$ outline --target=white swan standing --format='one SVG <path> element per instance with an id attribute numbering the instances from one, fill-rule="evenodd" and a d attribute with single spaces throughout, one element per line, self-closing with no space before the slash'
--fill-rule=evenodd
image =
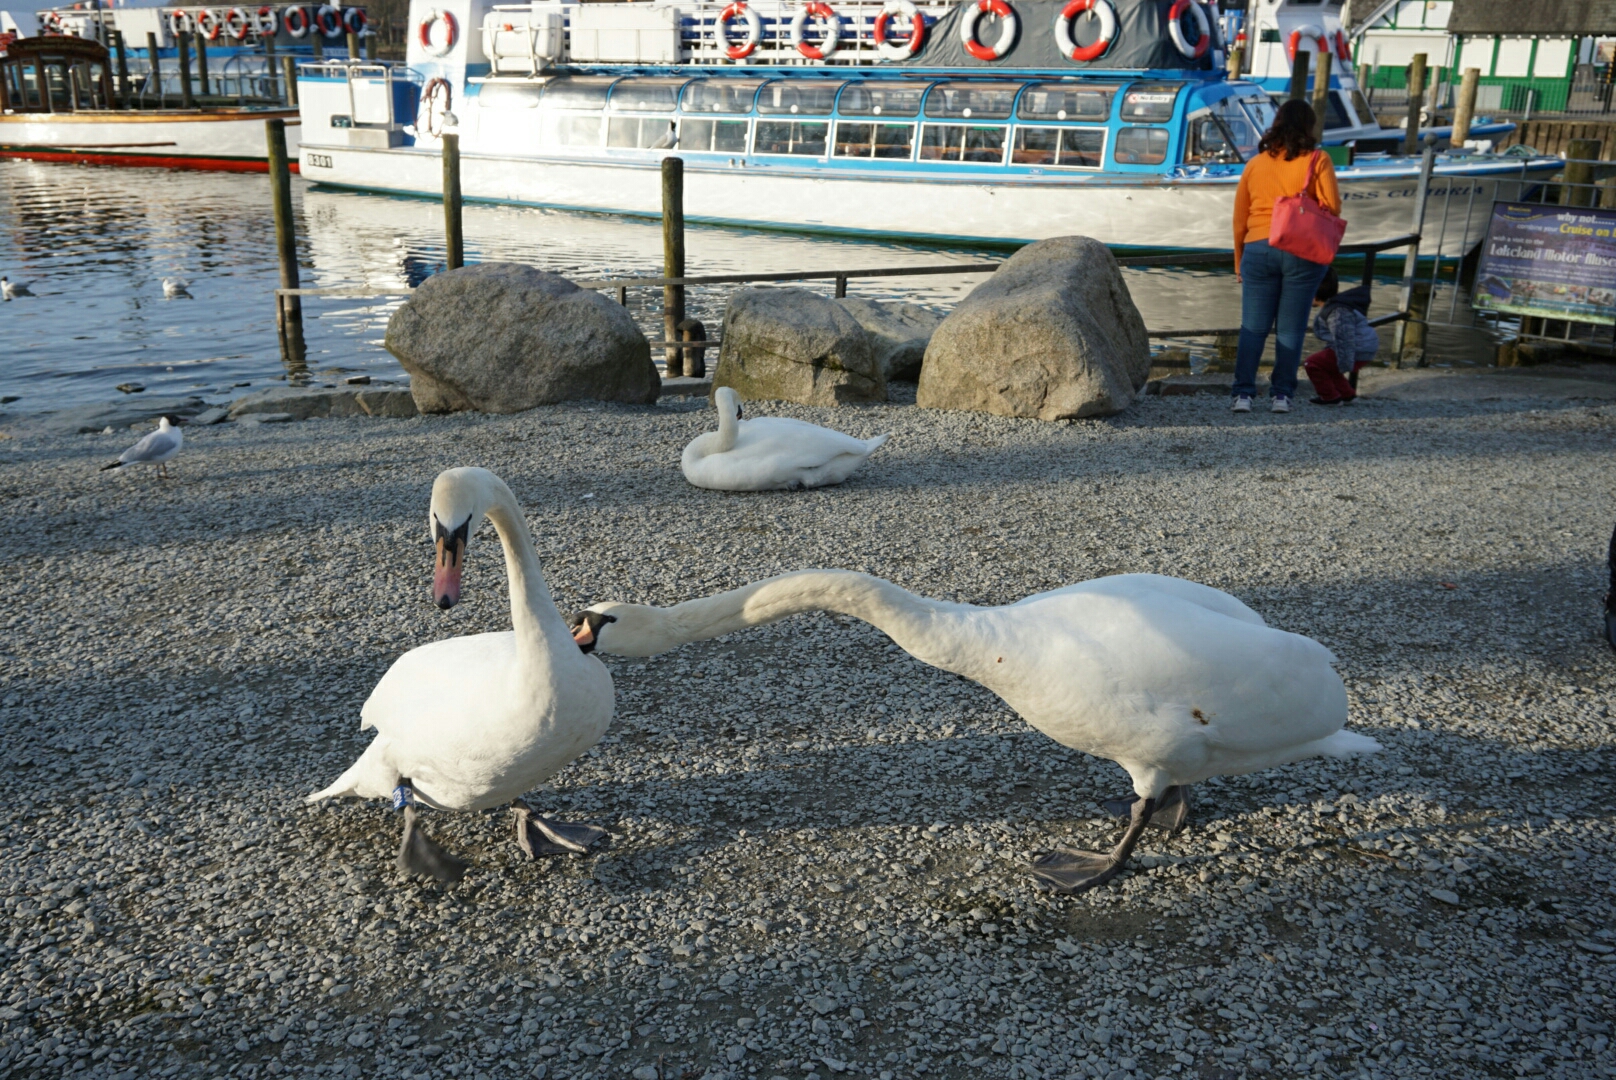
<path id="1" fill-rule="evenodd" d="M 841 483 L 890 437 L 883 434 L 867 441 L 791 418 L 769 417 L 744 421 L 738 397 L 733 388 L 719 387 L 713 395 L 719 418 L 719 430 L 700 435 L 684 448 L 681 465 L 686 479 L 694 486 L 713 490 L 752 491 L 821 487 Z"/>
<path id="2" fill-rule="evenodd" d="M 520 507 L 505 483 L 481 468 L 459 468 L 440 473 L 433 488 L 428 525 L 437 550 L 433 587 L 435 603 L 446 609 L 458 601 L 465 548 L 485 515 L 497 530 L 504 549 L 511 598 L 513 631 L 448 638 L 409 651 L 392 664 L 363 706 L 361 728 L 375 728 L 376 737 L 356 763 L 332 785 L 308 797 L 309 803 L 332 797 L 391 798 L 405 813 L 405 834 L 398 857 L 401 870 L 457 881 L 466 866 L 426 837 L 414 822 L 414 800 L 438 809 L 476 811 L 509 803 L 515 815 L 517 843 L 530 855 L 582 851 L 606 834 L 601 828 L 552 822 L 533 813 L 520 797 L 599 742 L 613 716 L 613 686 L 602 662 L 580 651 L 550 596 Z"/>
<path id="3" fill-rule="evenodd" d="M 143 464 L 157 465 L 160 478 L 167 479 L 166 463 L 178 454 L 183 447 L 183 432 L 171 423 L 167 415 L 160 417 L 158 429 L 149 433 L 127 449 L 115 460 L 102 466 L 100 471 L 106 471 L 128 465 Z"/>
<path id="4" fill-rule="evenodd" d="M 1272 628 L 1236 598 L 1205 585 L 1166 576 L 1139 574 L 1098 578 L 994 608 L 927 600 L 881 579 L 848 571 L 806 570 L 663 609 L 620 603 L 600 603 L 570 619 L 581 646 L 622 655 L 644 656 L 810 610 L 829 610 L 870 622 L 918 660 L 978 682 L 995 693 L 1033 726 L 1065 746 L 1117 762 L 1130 774 L 1137 798 L 1119 804 L 1131 821 L 1116 848 L 1107 854 L 1056 850 L 1035 860 L 1032 872 L 1060 890 L 1074 892 L 1106 882 L 1120 871 L 1148 823 L 1179 830 L 1188 811 L 1187 786 L 1212 776 L 1246 773 L 1317 756 L 1348 757 L 1381 749 L 1374 739 L 1344 730 L 1348 699 L 1329 650 L 1309 638 Z"/>

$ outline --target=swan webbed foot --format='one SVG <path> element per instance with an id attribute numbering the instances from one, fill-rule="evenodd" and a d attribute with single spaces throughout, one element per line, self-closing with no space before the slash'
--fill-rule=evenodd
<path id="1" fill-rule="evenodd" d="M 1036 877 L 1063 893 L 1074 894 L 1102 885 L 1120 874 L 1138 841 L 1156 810 L 1156 799 L 1143 799 L 1133 804 L 1128 827 L 1116 847 L 1108 854 L 1074 851 L 1060 848 L 1043 854 L 1033 859 L 1032 872 Z"/>
<path id="2" fill-rule="evenodd" d="M 560 822 L 548 819 L 536 813 L 524 803 L 517 801 L 512 804 L 516 843 L 529 858 L 584 853 L 607 836 L 606 830 L 592 825 Z"/>
<path id="3" fill-rule="evenodd" d="M 1152 827 L 1167 831 L 1170 837 L 1175 837 L 1183 830 L 1188 818 L 1190 807 L 1188 793 L 1190 785 L 1175 785 L 1167 789 L 1158 800 L 1156 810 L 1148 824 Z M 1114 817 L 1131 818 L 1133 807 L 1140 797 L 1135 795 L 1125 798 L 1103 800 L 1101 806 Z"/>
<path id="4" fill-rule="evenodd" d="M 464 877 L 468 864 L 448 852 L 429 837 L 417 824 L 414 805 L 405 805 L 405 828 L 397 860 L 398 869 L 409 874 L 433 878 L 441 882 L 457 882 Z"/>

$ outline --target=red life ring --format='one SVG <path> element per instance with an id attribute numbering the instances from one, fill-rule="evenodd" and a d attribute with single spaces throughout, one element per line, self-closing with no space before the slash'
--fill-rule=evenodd
<path id="1" fill-rule="evenodd" d="M 1168 29 L 1171 40 L 1181 54 L 1190 59 L 1199 59 L 1205 56 L 1212 44 L 1212 36 L 1210 22 L 1203 8 L 1193 0 L 1175 0 L 1168 14 Z M 1184 36 L 1181 20 L 1186 12 L 1193 13 L 1199 32 L 1199 36 L 1193 48 Z"/>
<path id="2" fill-rule="evenodd" d="M 345 7 L 342 11 L 342 21 L 345 28 L 348 32 L 363 35 L 368 25 L 368 18 L 363 8 Z"/>
<path id="3" fill-rule="evenodd" d="M 252 17 L 243 8 L 235 7 L 228 10 L 223 21 L 223 27 L 230 39 L 238 42 L 246 39 L 253 28 L 254 24 Z"/>
<path id="4" fill-rule="evenodd" d="M 196 15 L 196 26 L 198 35 L 210 41 L 218 40 L 224 28 L 224 21 L 214 9 L 203 9 Z"/>
<path id="5" fill-rule="evenodd" d="M 959 21 L 959 37 L 962 44 L 971 55 L 977 59 L 990 62 L 1000 59 L 1010 51 L 1014 43 L 1018 26 L 1016 14 L 1006 0 L 978 0 L 968 8 Z M 983 44 L 976 38 L 976 30 L 981 16 L 991 13 L 1001 19 L 1001 32 L 998 40 L 992 48 Z"/>
<path id="6" fill-rule="evenodd" d="M 1352 60 L 1352 55 L 1350 45 L 1344 31 L 1338 30 L 1336 34 L 1336 53 L 1338 58 L 1345 64 L 1351 65 Z"/>
<path id="7" fill-rule="evenodd" d="M 1308 25 L 1298 28 L 1291 33 L 1287 43 L 1287 55 L 1290 62 L 1294 65 L 1301 40 L 1305 37 L 1315 40 L 1317 52 L 1328 52 L 1330 48 L 1328 40 L 1317 26 Z"/>
<path id="8" fill-rule="evenodd" d="M 192 31 L 194 26 L 188 14 L 180 9 L 174 9 L 169 13 L 168 24 L 171 35 L 177 39 L 180 34 Z"/>
<path id="9" fill-rule="evenodd" d="M 1055 23 L 1055 31 L 1058 44 L 1062 52 L 1074 61 L 1087 62 L 1099 59 L 1106 53 L 1117 35 L 1117 16 L 1110 0 L 1070 0 L 1061 11 Z M 1077 46 L 1071 31 L 1072 19 L 1086 12 L 1100 19 L 1100 36 L 1090 45 L 1081 47 Z"/>
<path id="10" fill-rule="evenodd" d="M 274 37 L 279 33 L 280 23 L 280 18 L 271 6 L 261 6 L 256 12 L 255 28 L 260 36 L 267 37 Z"/>
<path id="11" fill-rule="evenodd" d="M 282 12 L 282 23 L 287 34 L 295 39 L 301 39 L 307 35 L 310 28 L 310 17 L 306 8 L 295 6 L 288 6 Z"/>
<path id="12" fill-rule="evenodd" d="M 901 60 L 917 54 L 924 41 L 926 26 L 924 18 L 912 0 L 888 0 L 874 21 L 873 38 L 881 57 L 891 60 Z M 910 33 L 907 41 L 894 41 L 887 38 L 892 18 L 900 16 L 909 19 Z"/>
<path id="13" fill-rule="evenodd" d="M 720 43 L 724 44 L 727 55 L 732 59 L 742 59 L 750 55 L 762 41 L 762 18 L 743 0 L 736 0 L 723 9 L 717 24 L 717 32 Z M 729 22 L 733 17 L 739 17 L 745 20 L 747 24 L 746 36 L 740 44 L 730 44 L 727 33 Z"/>
<path id="14" fill-rule="evenodd" d="M 330 4 L 324 4 L 317 9 L 314 20 L 316 26 L 325 37 L 339 37 L 343 31 L 343 18 L 341 10 Z"/>
<path id="15" fill-rule="evenodd" d="M 59 35 L 63 33 L 61 16 L 56 12 L 52 11 L 42 16 L 40 20 L 41 28 L 44 34 Z"/>
<path id="16" fill-rule="evenodd" d="M 843 24 L 841 18 L 829 5 L 821 0 L 809 0 L 793 19 L 790 25 L 790 35 L 793 46 L 804 56 L 813 60 L 823 60 L 834 54 L 839 48 Z M 817 47 L 806 42 L 806 24 L 809 17 L 817 17 L 826 21 L 828 25 L 826 36 Z"/>
<path id="17" fill-rule="evenodd" d="M 438 9 L 430 9 L 418 25 L 418 37 L 421 47 L 430 55 L 438 57 L 447 56 L 454 48 L 458 40 L 458 25 L 454 15 L 450 12 Z M 444 39 L 442 45 L 434 45 L 432 38 L 432 29 L 439 20 L 443 22 L 445 29 Z"/>

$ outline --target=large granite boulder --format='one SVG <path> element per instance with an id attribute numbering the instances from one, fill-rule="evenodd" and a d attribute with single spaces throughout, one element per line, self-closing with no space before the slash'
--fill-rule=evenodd
<path id="1" fill-rule="evenodd" d="M 1151 362 L 1146 327 L 1123 281 L 1116 260 L 1102 243 L 1086 237 L 1059 237 L 1024 246 L 955 308 L 936 330 L 927 348 L 916 400 L 921 407 L 978 410 L 1000 415 L 1053 420 L 1116 413 L 1132 402 L 1147 380 Z"/>
<path id="2" fill-rule="evenodd" d="M 838 301 L 855 319 L 865 331 L 876 360 L 888 381 L 914 382 L 918 380 L 927 344 L 943 317 L 927 309 L 910 304 L 881 302 L 863 298 L 845 298 Z"/>
<path id="3" fill-rule="evenodd" d="M 648 342 L 624 308 L 599 292 L 583 290 L 564 278 L 520 264 L 486 263 L 441 273 L 427 279 L 391 317 L 384 343 L 410 374 L 413 399 L 422 414 L 471 410 L 508 414 L 541 405 L 580 399 L 640 403 L 656 401 L 661 381 L 652 361 Z"/>
<path id="4" fill-rule="evenodd" d="M 731 296 L 725 312 L 714 387 L 732 386 L 743 399 L 788 400 L 812 406 L 886 400 L 886 379 L 863 328 L 848 310 L 835 300 L 798 288 L 756 288 L 740 290 Z"/>

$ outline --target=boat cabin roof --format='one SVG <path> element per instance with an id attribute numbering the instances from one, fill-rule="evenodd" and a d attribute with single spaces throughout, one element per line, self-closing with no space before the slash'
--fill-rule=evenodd
<path id="1" fill-rule="evenodd" d="M 107 62 L 109 55 L 108 50 L 97 41 L 66 35 L 43 35 L 34 37 L 18 38 L 8 43 L 0 56 L 0 60 L 35 59 L 100 62 Z"/>

